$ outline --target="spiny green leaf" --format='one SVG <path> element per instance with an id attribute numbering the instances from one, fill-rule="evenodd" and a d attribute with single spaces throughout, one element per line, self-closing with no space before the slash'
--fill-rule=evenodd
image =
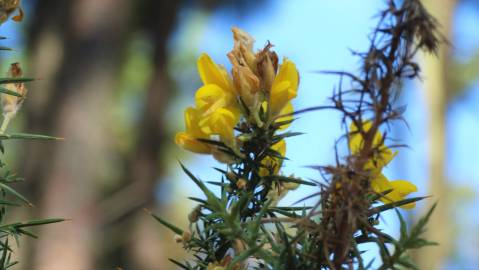
<path id="1" fill-rule="evenodd" d="M 287 211 L 281 209 L 277 209 L 273 208 L 274 209 L 270 209 L 270 214 L 277 213 L 281 215 L 283 215 L 287 217 L 293 218 L 297 218 L 301 216 L 293 212 Z"/>
<path id="2" fill-rule="evenodd" d="M 205 194 L 207 198 L 207 202 L 214 208 L 218 211 L 222 209 L 221 205 L 218 199 L 206 186 L 203 182 L 198 179 L 180 162 L 180 165 L 183 170 L 189 177 L 203 192 Z"/>
<path id="3" fill-rule="evenodd" d="M 32 78 L 0 78 L 0 84 L 17 83 L 28 82 L 33 81 L 36 79 Z"/>
<path id="4" fill-rule="evenodd" d="M 317 186 L 317 184 L 312 182 L 306 181 L 298 178 L 292 177 L 283 176 L 275 175 L 271 175 L 269 176 L 265 176 L 264 178 L 269 181 L 275 181 L 291 183 L 296 183 L 304 185 L 313 186 Z"/>
<path id="5" fill-rule="evenodd" d="M 207 201 L 199 198 L 193 197 L 189 197 L 187 198 L 193 201 L 197 202 L 201 204 L 207 204 Z"/>
<path id="6" fill-rule="evenodd" d="M 239 263 L 245 260 L 250 257 L 257 252 L 260 248 L 261 247 L 257 246 L 255 247 L 251 247 L 248 249 L 247 249 L 240 253 L 236 256 L 234 258 L 229 264 L 226 269 L 226 270 L 230 270 L 234 269 L 233 267 L 238 263 Z"/>
<path id="7" fill-rule="evenodd" d="M 17 228 L 17 233 L 29 236 L 35 239 L 39 238 L 33 233 L 25 229 L 21 228 Z"/>
<path id="8" fill-rule="evenodd" d="M 0 189 L 2 189 L 6 192 L 14 196 L 22 201 L 28 205 L 32 206 L 32 204 L 22 195 L 16 191 L 12 188 L 5 184 L 0 182 Z"/>
<path id="9" fill-rule="evenodd" d="M 36 134 L 18 133 L 13 133 L 11 134 L 0 134 L 0 140 L 15 139 L 37 140 L 63 140 L 63 138 L 54 137 L 50 136 Z"/>
<path id="10" fill-rule="evenodd" d="M 56 223 L 65 221 L 67 219 L 57 218 L 50 218 L 48 219 L 34 220 L 22 223 L 14 227 L 19 228 L 20 228 L 36 226 L 48 224 Z"/>
<path id="11" fill-rule="evenodd" d="M 407 257 L 405 256 L 398 259 L 397 264 L 401 265 L 402 266 L 406 267 L 406 269 L 419 270 L 419 268 Z"/>
<path id="12" fill-rule="evenodd" d="M 278 129 L 283 126 L 286 125 L 290 124 L 296 120 L 298 119 L 296 118 L 292 118 L 292 119 L 281 121 L 276 121 L 271 125 L 274 129 Z"/>
<path id="13" fill-rule="evenodd" d="M 290 207 L 280 206 L 276 206 L 269 209 L 275 210 L 292 211 L 300 211 L 309 210 L 313 208 L 313 207 L 308 206 L 298 207 Z"/>
<path id="14" fill-rule="evenodd" d="M 4 93 L 5 94 L 19 97 L 23 97 L 20 93 L 10 90 L 7 89 L 3 87 L 0 87 L 0 93 Z"/>
<path id="15" fill-rule="evenodd" d="M 405 244 L 405 248 L 410 249 L 416 249 L 421 248 L 427 246 L 434 246 L 439 244 L 437 242 L 429 241 L 425 239 L 420 238 L 416 238 L 409 241 Z"/>
<path id="16" fill-rule="evenodd" d="M 0 200 L 0 205 L 16 206 L 20 206 L 19 204 L 12 202 L 4 200 Z"/>
<path id="17" fill-rule="evenodd" d="M 279 141 L 285 138 L 299 136 L 299 135 L 303 135 L 305 133 L 301 132 L 287 132 L 280 134 L 276 135 L 273 137 L 273 141 Z"/>
<path id="18" fill-rule="evenodd" d="M 405 199 L 403 200 L 390 203 L 376 207 L 370 209 L 367 214 L 369 216 L 371 216 L 385 211 L 399 207 L 403 205 L 404 205 L 422 200 L 429 197 L 425 196 L 427 197 L 418 197 Z"/>
<path id="19" fill-rule="evenodd" d="M 222 182 L 212 181 L 207 181 L 206 183 L 213 185 L 222 187 L 226 187 L 230 185 L 230 184 Z"/>
<path id="20" fill-rule="evenodd" d="M 434 204 L 429 210 L 423 217 L 419 219 L 415 226 L 411 229 L 410 237 L 414 239 L 415 238 L 417 238 L 424 232 L 425 228 L 425 227 L 431 216 L 437 205 L 437 203 L 434 203 Z"/>
<path id="21" fill-rule="evenodd" d="M 170 223 L 158 216 L 148 211 L 151 216 L 152 216 L 159 222 L 163 225 L 168 228 L 175 233 L 179 235 L 181 235 L 183 234 L 183 230 Z"/>
<path id="22" fill-rule="evenodd" d="M 181 269 L 189 270 L 189 268 L 185 265 L 173 259 L 169 258 L 168 260 L 170 261 L 179 267 L 183 268 Z"/>
<path id="23" fill-rule="evenodd" d="M 407 224 L 406 222 L 399 211 L 400 210 L 395 209 L 399 220 L 400 222 L 400 239 L 405 239 L 407 236 Z"/>

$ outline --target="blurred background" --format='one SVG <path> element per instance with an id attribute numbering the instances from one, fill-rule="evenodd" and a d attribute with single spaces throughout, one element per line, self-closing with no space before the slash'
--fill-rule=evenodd
<path id="1" fill-rule="evenodd" d="M 183 109 L 193 103 L 193 95 L 200 83 L 196 68 L 196 58 L 203 52 L 209 53 L 216 62 L 230 68 L 225 54 L 232 49 L 231 26 L 239 26 L 256 37 L 258 49 L 271 40 L 280 58 L 286 56 L 296 63 L 301 75 L 299 95 L 294 104 L 297 109 L 326 104 L 338 81 L 337 77 L 317 74 L 319 70 L 357 70 L 358 63 L 349 50 L 365 50 L 368 45 L 368 34 L 376 24 L 375 17 L 384 6 L 383 1 L 323 0 L 277 1 L 193 0 L 22 0 L 27 17 L 23 23 L 6 22 L 0 30 L 0 35 L 9 37 L 0 44 L 16 50 L 1 54 L 0 70 L 6 72 L 10 62 L 20 62 L 28 75 L 39 79 L 29 85 L 29 98 L 9 130 L 52 135 L 67 138 L 61 142 L 6 143 L 8 165 L 26 179 L 20 189 L 36 206 L 15 213 L 15 219 L 54 217 L 70 218 L 67 222 L 46 226 L 39 230 L 40 239 L 23 241 L 17 253 L 22 263 L 16 269 L 69 270 L 104 269 L 175 269 L 166 258 L 186 256 L 179 245 L 174 243 L 173 234 L 163 228 L 142 210 L 146 208 L 183 226 L 187 223 L 187 215 L 193 206 L 186 198 L 198 192 L 182 173 L 178 165 L 178 159 L 203 180 L 212 180 L 219 175 L 211 168 L 220 165 L 210 157 L 191 154 L 177 147 L 173 140 L 175 132 L 183 129 Z M 391 126 L 390 135 L 408 145 L 389 166 L 386 173 L 391 179 L 408 179 L 420 187 L 417 195 L 432 195 L 431 199 L 420 203 L 414 211 L 404 212 L 412 223 L 433 201 L 439 201 L 439 206 L 429 226 L 429 238 L 442 244 L 414 254 L 422 269 L 476 269 L 479 264 L 479 198 L 478 141 L 479 125 L 479 0 L 424 0 L 430 11 L 436 15 L 450 44 L 441 48 L 438 57 L 419 56 L 424 72 L 421 80 L 406 83 L 399 105 L 407 105 L 405 116 L 409 125 L 400 124 Z M 338 115 L 323 111 L 302 115 L 289 129 L 307 134 L 289 139 L 287 157 L 283 173 L 319 180 L 321 175 L 305 166 L 334 163 L 334 144 L 341 132 Z M 291 204 L 315 191 L 304 188 L 284 199 L 282 204 Z M 397 226 L 394 212 L 383 220 L 384 229 L 394 233 Z"/>

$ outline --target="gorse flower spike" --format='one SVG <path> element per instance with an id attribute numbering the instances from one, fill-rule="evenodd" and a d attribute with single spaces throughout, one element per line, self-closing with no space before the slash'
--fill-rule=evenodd
<path id="1" fill-rule="evenodd" d="M 183 148 L 192 152 L 213 155 L 219 162 L 228 164 L 225 170 L 218 169 L 222 174 L 222 182 L 208 182 L 222 187 L 222 194 L 219 199 L 205 183 L 195 177 L 183 166 L 184 171 L 204 193 L 206 200 L 194 198 L 200 204 L 189 217 L 190 222 L 191 240 L 185 241 L 182 237 L 180 242 L 188 249 L 194 250 L 198 264 L 196 269 L 250 269 L 257 253 L 271 253 L 271 243 L 266 249 L 257 240 L 268 241 L 259 231 L 265 229 L 261 219 L 275 216 L 267 207 L 275 208 L 280 200 L 290 191 L 298 187 L 302 182 L 296 178 L 283 176 L 281 172 L 286 153 L 286 139 L 296 133 L 280 133 L 293 122 L 292 113 L 294 109 L 291 101 L 297 95 L 299 80 L 298 72 L 293 62 L 285 58 L 282 64 L 278 64 L 278 56 L 271 50 L 272 46 L 268 41 L 264 49 L 254 52 L 254 40 L 247 32 L 233 27 L 233 49 L 226 55 L 233 66 L 230 73 L 216 63 L 206 54 L 201 54 L 197 63 L 198 71 L 203 84 L 195 93 L 194 106 L 185 109 L 185 130 L 176 134 L 175 142 Z M 279 210 L 294 215 L 294 209 Z M 185 265 L 184 269 L 192 269 Z"/>
<path id="2" fill-rule="evenodd" d="M 299 76 L 294 63 L 286 58 L 278 69 L 278 58 L 275 52 L 271 51 L 272 46 L 269 42 L 264 48 L 255 54 L 253 50 L 254 40 L 247 32 L 235 27 L 232 29 L 234 42 L 233 50 L 227 55 L 232 65 L 231 77 L 223 66 L 217 64 L 205 53 L 201 54 L 197 63 L 198 71 L 203 85 L 197 91 L 195 95 L 195 108 L 188 108 L 185 112 L 186 132 L 180 132 L 176 135 L 175 142 L 185 149 L 196 153 L 211 154 L 218 160 L 225 163 L 235 163 L 234 157 L 225 155 L 225 149 L 220 149 L 219 145 L 206 142 L 212 140 L 222 144 L 238 157 L 242 157 L 241 148 L 242 140 L 238 139 L 239 132 L 235 131 L 239 123 L 244 122 L 261 128 L 264 124 L 281 123 L 279 129 L 287 128 L 292 120 L 293 107 L 291 100 L 296 97 L 299 83 Z"/>

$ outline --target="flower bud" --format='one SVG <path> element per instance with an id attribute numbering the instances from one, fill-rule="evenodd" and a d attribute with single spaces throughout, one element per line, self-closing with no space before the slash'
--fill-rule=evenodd
<path id="1" fill-rule="evenodd" d="M 182 236 L 176 234 L 175 236 L 174 234 L 174 241 L 177 243 L 182 243 L 183 239 L 182 241 Z"/>
<path id="2" fill-rule="evenodd" d="M 234 66 L 232 71 L 233 75 L 233 81 L 238 93 L 243 101 L 248 107 L 248 108 L 252 108 L 256 106 L 258 100 L 257 98 L 257 94 L 260 88 L 260 80 L 249 68 L 244 66 L 237 65 Z"/>
<path id="3" fill-rule="evenodd" d="M 236 181 L 237 177 L 235 173 L 231 171 L 229 171 L 226 173 L 226 177 L 229 181 L 234 182 Z"/>
<path id="4" fill-rule="evenodd" d="M 275 79 L 278 66 L 278 55 L 274 52 L 269 50 L 272 46 L 269 42 L 264 49 L 257 54 L 258 63 L 257 66 L 258 73 L 261 79 L 262 84 L 261 86 L 263 91 L 269 93 L 274 80 Z"/>
<path id="5" fill-rule="evenodd" d="M 236 182 L 236 185 L 239 190 L 240 189 L 245 189 L 247 184 L 247 181 L 245 179 L 241 178 Z"/>
<path id="6" fill-rule="evenodd" d="M 200 207 L 199 205 L 192 210 L 188 215 L 188 219 L 190 223 L 194 223 L 198 221 L 199 217 L 201 214 L 201 205 Z"/>
<path id="7" fill-rule="evenodd" d="M 190 232 L 188 231 L 184 231 L 182 235 L 182 239 L 183 243 L 190 241 L 192 237 Z"/>
<path id="8" fill-rule="evenodd" d="M 5 88 L 10 91 L 21 95 L 21 97 L 16 96 L 4 93 L 0 94 L 4 120 L 0 129 L 0 133 L 4 133 L 7 127 L 10 120 L 15 116 L 17 112 L 21 107 L 27 93 L 27 90 L 24 83 L 10 83 L 5 85 Z M 22 78 L 23 72 L 20 67 L 19 63 L 12 63 L 10 69 L 7 74 L 7 77 L 14 78 Z"/>
<path id="9" fill-rule="evenodd" d="M 254 39 L 246 32 L 234 26 L 232 29 L 234 41 L 234 48 L 232 53 L 240 63 L 245 65 L 249 67 L 253 72 L 256 72 L 256 57 L 253 51 Z"/>

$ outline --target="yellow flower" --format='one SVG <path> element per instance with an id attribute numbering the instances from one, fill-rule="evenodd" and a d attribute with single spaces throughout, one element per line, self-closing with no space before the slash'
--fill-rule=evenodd
<path id="1" fill-rule="evenodd" d="M 196 106 L 202 113 L 198 123 L 203 133 L 209 136 L 214 135 L 218 135 L 225 144 L 229 146 L 234 146 L 235 142 L 234 137 L 234 129 L 240 118 L 240 111 L 235 97 L 236 93 L 234 86 L 228 74 L 225 69 L 219 66 L 206 54 L 202 54 L 198 61 L 198 68 L 201 79 L 205 85 L 198 89 L 195 95 L 195 100 Z"/>
<path id="2" fill-rule="evenodd" d="M 299 183 L 294 183 L 290 182 L 286 183 L 278 182 L 273 182 L 271 186 L 271 188 L 266 197 L 271 201 L 270 207 L 271 206 L 276 206 L 280 200 L 281 200 L 287 195 L 289 191 L 297 189 L 299 187 Z"/>
<path id="3" fill-rule="evenodd" d="M 285 59 L 279 69 L 278 73 L 275 78 L 272 85 L 271 90 L 269 94 L 269 116 L 274 117 L 280 114 L 283 109 L 291 100 L 297 96 L 297 92 L 299 83 L 299 74 L 294 63 L 287 59 Z"/>
<path id="4" fill-rule="evenodd" d="M 372 189 L 377 193 L 381 193 L 389 190 L 390 192 L 380 198 L 380 202 L 381 201 L 386 204 L 399 201 L 404 200 L 406 196 L 413 192 L 417 192 L 417 187 L 409 181 L 403 180 L 398 180 L 390 181 L 382 174 L 381 174 L 372 179 L 371 184 Z M 408 203 L 399 207 L 406 209 L 411 209 L 415 207 L 415 203 Z"/>
<path id="5" fill-rule="evenodd" d="M 235 111 L 231 109 L 225 108 L 218 108 L 210 114 L 206 116 L 203 116 L 199 122 L 199 126 L 201 130 L 204 134 L 210 135 L 218 135 L 223 143 L 229 146 L 234 146 L 235 142 L 234 132 L 234 128 L 238 122 L 240 116 L 239 111 Z"/>
<path id="6" fill-rule="evenodd" d="M 286 115 L 288 116 L 283 116 L 278 118 L 273 122 L 275 123 L 279 123 L 289 121 L 293 119 L 293 117 L 292 115 L 288 115 L 286 114 L 290 114 L 294 112 L 294 108 L 292 104 L 292 102 L 288 102 L 280 112 L 279 115 Z M 262 103 L 262 107 L 264 111 L 267 111 L 268 109 L 268 104 L 266 101 Z M 289 124 L 284 124 L 279 127 L 280 130 L 283 130 L 289 127 L 291 123 L 287 123 Z"/>
<path id="7" fill-rule="evenodd" d="M 275 175 L 277 175 L 279 171 L 283 161 L 283 159 L 276 157 L 272 157 L 268 156 L 263 159 L 261 163 L 263 166 L 260 168 L 259 173 L 260 176 Z M 286 152 L 286 145 L 285 140 L 282 140 L 271 146 L 271 149 L 277 152 L 283 157 L 285 156 Z"/>
<path id="8" fill-rule="evenodd" d="M 209 138 L 208 134 L 202 131 L 199 125 L 199 121 L 202 113 L 200 110 L 190 107 L 185 110 L 184 116 L 185 120 L 186 132 L 178 132 L 175 137 L 175 143 L 185 149 L 196 153 L 209 154 L 211 151 L 210 146 L 197 140 L 199 138 Z"/>
<path id="9" fill-rule="evenodd" d="M 246 122 L 253 123 L 258 127 L 262 127 L 264 120 L 260 114 L 262 105 L 269 121 L 282 122 L 291 120 L 292 116 L 277 117 L 294 112 L 291 100 L 296 96 L 299 80 L 299 76 L 294 63 L 285 59 L 278 72 L 278 56 L 269 49 L 273 46 L 268 43 L 264 49 L 255 54 L 253 50 L 254 40 L 249 34 L 237 28 L 233 28 L 234 42 L 234 49 L 227 55 L 232 64 L 232 78 L 224 68 L 217 64 L 206 54 L 202 54 L 197 61 L 198 72 L 203 84 L 197 91 L 195 95 L 195 108 L 189 108 L 185 111 L 186 131 L 177 133 L 175 140 L 177 144 L 186 149 L 198 153 L 210 153 L 222 162 L 231 160 L 216 147 L 198 141 L 199 138 L 210 139 L 218 139 L 233 150 L 237 155 L 242 156 L 241 152 L 237 145 L 235 134 L 235 128 L 240 120 L 242 112 L 248 111 Z M 281 165 L 281 160 L 268 158 L 264 161 L 271 168 L 277 171 Z M 285 147 L 284 141 L 276 145 Z M 289 124 L 284 124 L 280 129 L 287 128 Z M 240 98 L 247 108 L 241 106 Z M 262 168 L 262 173 L 266 173 L 267 169 Z"/>
<path id="10" fill-rule="evenodd" d="M 204 85 L 198 89 L 195 95 L 195 100 L 196 108 L 187 108 L 185 112 L 185 118 L 186 132 L 179 132 L 175 138 L 175 142 L 182 147 L 190 151 L 197 153 L 206 153 L 211 154 L 214 149 L 210 145 L 198 141 L 197 138 L 211 139 L 211 136 L 217 135 L 227 146 L 234 146 L 234 128 L 238 122 L 240 117 L 240 112 L 237 106 L 234 87 L 230 78 L 225 69 L 219 66 L 206 54 L 202 54 L 199 58 L 197 63 L 200 77 Z"/>
<path id="11" fill-rule="evenodd" d="M 203 53 L 199 58 L 197 64 L 200 77 L 204 85 L 208 85 L 211 84 L 216 85 L 224 90 L 229 92 L 233 95 L 235 91 L 231 79 L 228 74 L 226 70 L 222 67 L 218 66 L 207 54 Z"/>
<path id="12" fill-rule="evenodd" d="M 372 159 L 368 160 L 365 164 L 364 169 L 369 170 L 374 170 L 378 173 L 397 155 L 397 151 L 394 152 L 383 144 L 383 138 L 380 132 L 377 131 L 374 135 L 373 142 L 373 148 L 375 152 Z M 353 122 L 350 127 L 349 148 L 352 154 L 359 154 L 364 145 L 364 139 L 362 135 L 359 130 Z M 366 121 L 362 124 L 362 128 L 364 132 L 368 132 L 372 126 L 372 121 Z"/>
<path id="13" fill-rule="evenodd" d="M 389 181 L 381 172 L 384 167 L 397 155 L 397 152 L 393 152 L 391 149 L 384 145 L 382 134 L 378 131 L 374 134 L 373 141 L 373 147 L 376 151 L 370 159 L 365 163 L 364 168 L 365 170 L 369 171 L 372 178 L 371 183 L 371 187 L 375 192 L 380 193 L 390 190 L 391 191 L 379 199 L 384 203 L 390 203 L 403 200 L 409 194 L 417 191 L 417 187 L 409 181 L 403 180 L 399 180 Z M 355 155 L 359 154 L 364 146 L 364 139 L 358 128 L 354 123 L 350 125 L 349 148 L 351 153 Z M 372 121 L 365 121 L 362 125 L 363 132 L 367 132 L 372 128 Z M 400 206 L 401 208 L 410 209 L 415 207 L 415 202 Z"/>
<path id="14" fill-rule="evenodd" d="M 234 107 L 234 96 L 230 92 L 226 91 L 222 88 L 217 85 L 213 84 L 209 84 L 203 86 L 196 91 L 195 95 L 195 99 L 196 107 L 202 110 L 204 115 L 207 115 L 220 108 L 225 107 Z"/>

